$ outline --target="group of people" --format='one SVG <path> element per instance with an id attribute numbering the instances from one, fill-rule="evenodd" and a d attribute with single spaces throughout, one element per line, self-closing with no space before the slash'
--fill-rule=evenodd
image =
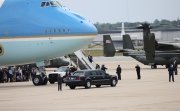
<path id="1" fill-rule="evenodd" d="M 116 73 L 119 81 L 120 79 L 121 81 L 121 68 L 119 64 L 117 68 L 116 69 Z M 141 79 L 140 70 L 140 66 L 138 65 L 135 66 L 137 74 L 137 78 L 138 80 Z"/>
<path id="2" fill-rule="evenodd" d="M 119 64 L 116 69 L 116 73 L 119 81 L 120 79 L 121 81 L 121 70 L 122 70 Z M 135 66 L 137 74 L 137 79 L 141 79 L 140 70 L 140 66 L 138 65 L 136 66 Z M 104 71 L 105 73 L 108 68 L 106 67 L 105 67 L 104 63 L 101 67 L 101 69 L 99 65 L 100 64 L 96 64 L 96 69 L 100 69 Z"/>
<path id="3" fill-rule="evenodd" d="M 28 66 L 24 66 L 20 67 L 22 66 L 13 67 L 11 66 L 7 68 L 0 68 L 0 83 L 13 82 L 28 81 L 29 81 L 29 79 L 33 76 L 33 72 L 32 68 L 31 68 Z"/>
<path id="4" fill-rule="evenodd" d="M 169 81 L 170 83 L 172 79 L 173 82 L 175 82 L 174 79 L 174 74 L 177 75 L 178 73 L 177 68 L 177 64 L 176 59 L 173 64 L 170 64 L 168 68 L 169 76 Z M 137 78 L 139 81 L 141 78 L 140 69 L 141 71 L 141 69 L 139 65 L 136 65 L 135 68 L 136 68 Z M 121 68 L 119 64 L 117 68 L 116 67 L 116 71 L 118 78 L 118 80 L 121 80 Z"/>

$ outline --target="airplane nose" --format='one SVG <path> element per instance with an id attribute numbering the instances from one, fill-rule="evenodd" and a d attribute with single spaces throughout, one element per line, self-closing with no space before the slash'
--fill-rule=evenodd
<path id="1" fill-rule="evenodd" d="M 82 23 L 86 26 L 84 27 L 85 33 L 92 34 L 98 34 L 97 28 L 94 26 L 95 25 L 88 21 L 82 21 L 80 22 L 84 22 Z"/>
<path id="2" fill-rule="evenodd" d="M 73 14 L 73 20 L 75 18 L 77 25 L 76 23 L 75 29 L 79 32 L 80 30 L 82 34 L 82 32 L 85 34 L 90 34 L 97 35 L 98 33 L 97 29 L 96 28 L 93 23 L 92 23 L 88 20 L 78 14 L 74 12 L 71 12 L 72 16 Z"/>
<path id="3" fill-rule="evenodd" d="M 91 24 L 90 29 L 92 33 L 97 34 L 98 34 L 97 28 L 96 28 L 94 24 Z"/>

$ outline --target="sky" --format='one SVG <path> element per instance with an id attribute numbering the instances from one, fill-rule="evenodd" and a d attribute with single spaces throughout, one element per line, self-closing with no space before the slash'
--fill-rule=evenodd
<path id="1" fill-rule="evenodd" d="M 142 22 L 146 21 L 148 22 L 152 22 L 156 19 L 163 20 L 161 19 L 173 20 L 177 20 L 179 16 L 180 19 L 180 0 L 58 0 L 62 3 L 61 4 L 83 16 L 84 17 L 94 23 L 98 22 L 101 23 L 108 23 L 127 22 Z"/>

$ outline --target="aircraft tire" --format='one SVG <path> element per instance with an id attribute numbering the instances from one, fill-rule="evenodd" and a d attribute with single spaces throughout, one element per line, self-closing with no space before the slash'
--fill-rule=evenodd
<path id="1" fill-rule="evenodd" d="M 36 86 L 42 85 L 43 81 L 42 77 L 40 75 L 36 75 L 33 79 L 33 84 Z"/>

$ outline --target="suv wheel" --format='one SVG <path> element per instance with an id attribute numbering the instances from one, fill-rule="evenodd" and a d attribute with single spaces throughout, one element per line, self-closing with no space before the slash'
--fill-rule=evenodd
<path id="1" fill-rule="evenodd" d="M 75 89 L 76 86 L 70 86 L 69 85 L 70 89 Z"/>
<path id="2" fill-rule="evenodd" d="M 117 80 L 113 78 L 111 82 L 111 86 L 113 87 L 116 86 L 117 82 Z"/>
<path id="3" fill-rule="evenodd" d="M 87 80 L 85 84 L 85 88 L 88 88 L 86 89 L 91 88 L 91 81 L 89 80 Z"/>

